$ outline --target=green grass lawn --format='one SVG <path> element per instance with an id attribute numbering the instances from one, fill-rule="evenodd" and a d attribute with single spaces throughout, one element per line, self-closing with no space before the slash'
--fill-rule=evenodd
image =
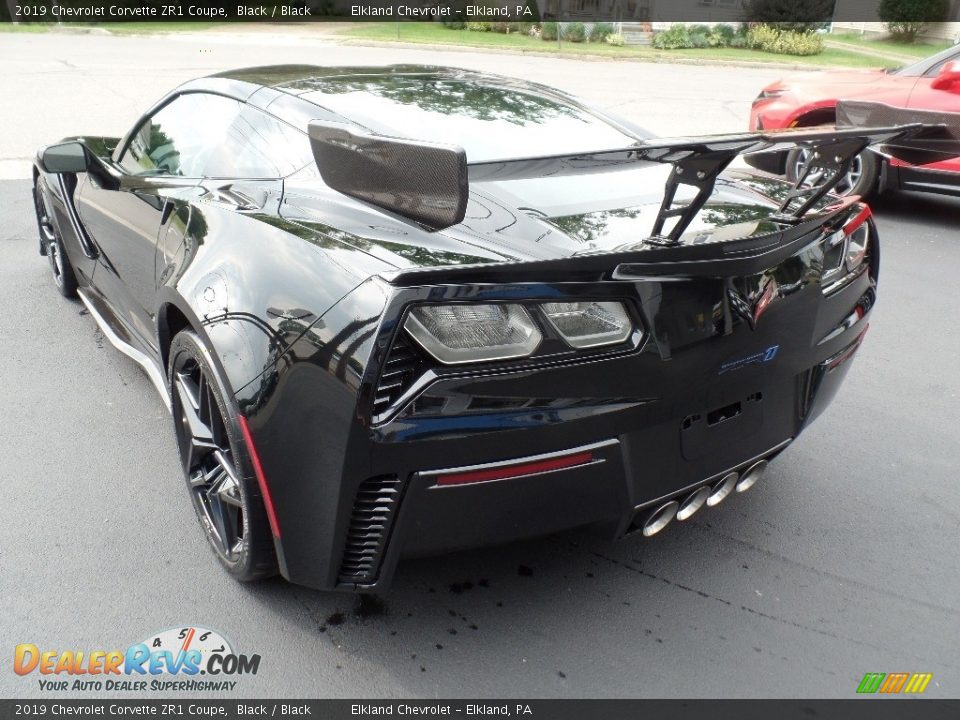
<path id="1" fill-rule="evenodd" d="M 140 34 L 182 32 L 200 32 L 223 25 L 223 23 L 198 21 L 192 22 L 129 22 L 104 24 L 100 26 L 112 33 L 119 34 Z"/>
<path id="2" fill-rule="evenodd" d="M 47 32 L 49 25 L 40 23 L 19 23 L 15 24 L 10 22 L 0 22 L 0 32 L 29 33 L 38 33 Z"/>
<path id="3" fill-rule="evenodd" d="M 672 59 L 724 60 L 755 61 L 774 63 L 807 64 L 814 66 L 846 66 L 863 68 L 893 66 L 899 63 L 840 49 L 827 48 L 819 55 L 805 57 L 773 54 L 753 50 L 729 48 L 714 48 L 671 50 L 660 50 L 647 46 L 629 46 L 617 47 L 602 43 L 579 43 L 547 41 L 525 35 L 453 30 L 434 23 L 363 23 L 345 28 L 338 36 L 347 38 L 378 41 L 392 41 L 433 44 L 446 44 L 484 48 L 510 49 L 519 51 L 576 55 L 593 55 L 614 58 L 640 59 L 668 61 Z"/>
<path id="4" fill-rule="evenodd" d="M 838 33 L 825 36 L 827 40 L 833 39 L 844 43 L 856 45 L 868 49 L 873 49 L 921 59 L 952 46 L 952 42 L 944 41 L 919 41 L 912 43 L 903 43 L 887 38 L 874 39 L 862 36 L 856 33 Z"/>

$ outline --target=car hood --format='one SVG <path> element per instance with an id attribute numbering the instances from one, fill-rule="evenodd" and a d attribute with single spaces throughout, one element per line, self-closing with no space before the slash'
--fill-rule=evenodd
<path id="1" fill-rule="evenodd" d="M 897 98 L 915 84 L 917 78 L 896 75 L 876 70 L 867 71 L 840 71 L 798 75 L 785 78 L 767 87 L 767 91 L 781 90 L 792 94 L 799 103 L 812 103 L 829 100 L 834 102 L 839 98 L 890 100 Z"/>
<path id="2" fill-rule="evenodd" d="M 879 82 L 896 76 L 881 70 L 870 69 L 870 70 L 832 71 L 799 74 L 785 78 L 782 82 L 787 85 L 798 85 L 803 84 L 828 86 L 841 85 L 851 86 Z"/>
<path id="3" fill-rule="evenodd" d="M 562 259 L 581 254 L 636 251 L 648 247 L 643 241 L 650 236 L 661 202 L 670 165 L 654 165 L 623 171 L 589 175 L 472 184 L 466 216 L 461 224 L 434 233 L 415 223 L 330 190 L 319 179 L 287 181 L 279 211 L 283 219 L 327 242 L 343 243 L 380 261 L 394 270 Z M 730 170 L 718 180 L 712 195 L 682 236 L 681 244 L 690 245 L 731 241 L 776 231 L 779 227 L 768 219 L 788 187 L 783 181 Z"/>

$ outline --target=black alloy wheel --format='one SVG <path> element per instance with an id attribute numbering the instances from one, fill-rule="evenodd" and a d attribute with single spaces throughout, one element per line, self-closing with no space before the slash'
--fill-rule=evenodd
<path id="1" fill-rule="evenodd" d="M 210 544 L 221 563 L 234 577 L 242 581 L 256 580 L 276 574 L 277 566 L 272 535 L 260 492 L 248 459 L 237 419 L 237 414 L 227 402 L 228 392 L 209 362 L 200 340 L 191 330 L 184 330 L 175 337 L 170 349 L 170 367 L 171 407 L 178 446 L 188 489 L 194 509 Z"/>
<path id="2" fill-rule="evenodd" d="M 867 150 L 852 158 L 848 170 L 833 189 L 832 193 L 842 197 L 857 195 L 867 199 L 877 188 L 880 168 L 877 154 Z M 788 152 L 786 162 L 786 177 L 791 182 L 795 182 L 806 172 L 808 165 L 814 165 L 804 182 L 804 186 L 809 186 L 820 181 L 825 171 L 817 167 L 812 151 L 804 148 L 796 148 Z"/>
<path id="3" fill-rule="evenodd" d="M 77 282 L 73 268 L 66 254 L 58 231 L 50 216 L 44 192 L 39 183 L 35 183 L 33 191 L 34 203 L 40 238 L 40 254 L 48 257 L 52 273 L 57 289 L 65 298 L 76 298 Z"/>

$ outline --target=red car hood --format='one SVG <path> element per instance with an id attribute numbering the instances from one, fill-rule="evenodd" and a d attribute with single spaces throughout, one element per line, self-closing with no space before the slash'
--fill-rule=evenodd
<path id="1" fill-rule="evenodd" d="M 855 99 L 874 100 L 896 105 L 902 102 L 900 96 L 916 83 L 916 77 L 903 77 L 876 70 L 842 71 L 800 75 L 788 77 L 768 87 L 768 89 L 782 89 L 791 93 L 800 104 L 812 103 L 833 105 L 837 99 Z"/>

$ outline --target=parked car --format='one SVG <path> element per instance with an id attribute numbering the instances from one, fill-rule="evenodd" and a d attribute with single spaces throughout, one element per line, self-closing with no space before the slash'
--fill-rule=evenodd
<path id="1" fill-rule="evenodd" d="M 839 99 L 872 101 L 907 109 L 960 112 L 960 46 L 954 46 L 903 68 L 889 71 L 829 71 L 792 77 L 774 82 L 763 89 L 751 105 L 750 130 L 763 130 L 832 125 L 835 119 L 835 107 Z M 955 195 L 960 195 L 960 158 L 947 159 L 921 166 L 894 159 L 888 160 L 869 150 L 858 157 L 844 180 L 834 189 L 838 195 L 853 194 L 866 197 L 874 192 L 901 189 Z M 798 148 L 790 151 L 745 158 L 747 162 L 757 168 L 786 176 L 791 182 L 798 178 L 811 158 L 807 150 Z"/>
<path id="2" fill-rule="evenodd" d="M 876 295 L 880 242 L 867 205 L 827 195 L 840 174 L 800 193 L 782 180 L 725 169 L 739 153 L 788 147 L 827 148 L 842 164 L 868 144 L 903 137 L 903 129 L 798 132 L 783 140 L 743 134 L 664 141 L 558 91 L 528 82 L 462 70 L 413 66 L 358 68 L 279 66 L 234 71 L 187 82 L 147 110 L 124 137 L 74 137 L 40 150 L 32 176 L 40 245 L 62 295 L 79 296 L 110 341 L 142 366 L 170 409 L 191 505 L 219 562 L 240 581 L 281 573 L 294 582 L 325 589 L 374 590 L 388 585 L 399 558 L 522 538 L 593 524 L 615 537 L 654 533 L 750 487 L 833 399 L 867 330 Z M 117 490 L 128 494 L 153 478 L 136 478 Z"/>

